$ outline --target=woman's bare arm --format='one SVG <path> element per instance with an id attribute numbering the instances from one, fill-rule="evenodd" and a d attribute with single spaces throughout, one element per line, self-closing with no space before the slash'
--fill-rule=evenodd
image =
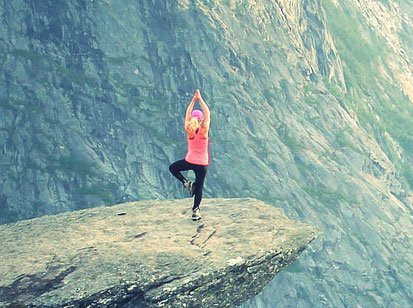
<path id="1" fill-rule="evenodd" d="M 210 111 L 208 106 L 204 100 L 203 99 L 199 91 L 200 90 L 197 90 L 195 95 L 199 101 L 201 107 L 204 115 L 204 118 L 202 126 L 205 131 L 208 132 L 210 124 Z"/>
<path id="2" fill-rule="evenodd" d="M 184 127 L 185 125 L 185 129 L 186 128 L 188 124 L 191 119 L 191 114 L 193 110 L 196 100 L 195 95 L 194 95 L 191 100 L 189 104 L 188 105 L 186 112 Z"/>

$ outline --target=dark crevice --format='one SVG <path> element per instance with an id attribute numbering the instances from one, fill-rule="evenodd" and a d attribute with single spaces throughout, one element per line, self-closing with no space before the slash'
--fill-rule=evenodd
<path id="1" fill-rule="evenodd" d="M 20 275 L 11 285 L 4 287 L 0 287 L 0 297 L 3 301 L 15 306 L 24 305 L 45 293 L 49 292 L 58 288 L 62 286 L 63 280 L 70 274 L 76 270 L 76 267 L 72 266 L 62 272 L 56 276 L 50 278 L 50 272 L 41 273 L 29 275 Z"/>

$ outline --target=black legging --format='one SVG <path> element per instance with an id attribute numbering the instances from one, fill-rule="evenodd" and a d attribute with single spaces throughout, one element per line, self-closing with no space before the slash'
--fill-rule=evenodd
<path id="1" fill-rule="evenodd" d="M 175 162 L 168 167 L 170 171 L 177 179 L 183 183 L 188 180 L 181 174 L 181 171 L 193 170 L 196 176 L 194 186 L 195 184 L 194 191 L 194 201 L 193 210 L 199 208 L 202 199 L 203 189 L 204 182 L 207 171 L 207 166 L 192 164 L 188 162 L 183 159 Z"/>

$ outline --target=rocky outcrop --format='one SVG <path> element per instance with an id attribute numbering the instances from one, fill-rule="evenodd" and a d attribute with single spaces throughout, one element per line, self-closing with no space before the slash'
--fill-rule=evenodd
<path id="1" fill-rule="evenodd" d="M 206 199 L 202 206 L 202 221 L 191 222 L 191 199 L 169 201 L 143 201 L 126 203 L 109 207 L 100 207 L 36 219 L 0 226 L 0 235 L 2 242 L 0 249 L 0 277 L 0 306 L 77 307 L 229 307 L 239 304 L 255 295 L 273 278 L 275 274 L 295 260 L 316 235 L 315 228 L 287 219 L 281 211 L 254 199 Z"/>

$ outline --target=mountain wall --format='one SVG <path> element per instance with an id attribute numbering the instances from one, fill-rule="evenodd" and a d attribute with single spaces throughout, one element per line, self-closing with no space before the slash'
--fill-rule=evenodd
<path id="1" fill-rule="evenodd" d="M 282 208 L 288 216 L 318 226 L 324 233 L 291 269 L 280 274 L 268 288 L 246 306 L 297 305 L 366 306 L 411 305 L 413 298 L 412 272 L 413 230 L 412 219 L 413 153 L 411 85 L 412 31 L 412 4 L 404 1 L 365 0 L 245 1 L 119 1 L 19 1 L 1 3 L 0 52 L 0 146 L 1 150 L 0 197 L 0 219 L 3 223 L 54 213 L 139 199 L 179 198 L 183 193 L 167 169 L 170 163 L 183 157 L 186 147 L 182 126 L 185 108 L 195 88 L 200 89 L 212 112 L 211 137 L 212 160 L 206 180 L 205 195 L 211 197 L 255 197 Z"/>

